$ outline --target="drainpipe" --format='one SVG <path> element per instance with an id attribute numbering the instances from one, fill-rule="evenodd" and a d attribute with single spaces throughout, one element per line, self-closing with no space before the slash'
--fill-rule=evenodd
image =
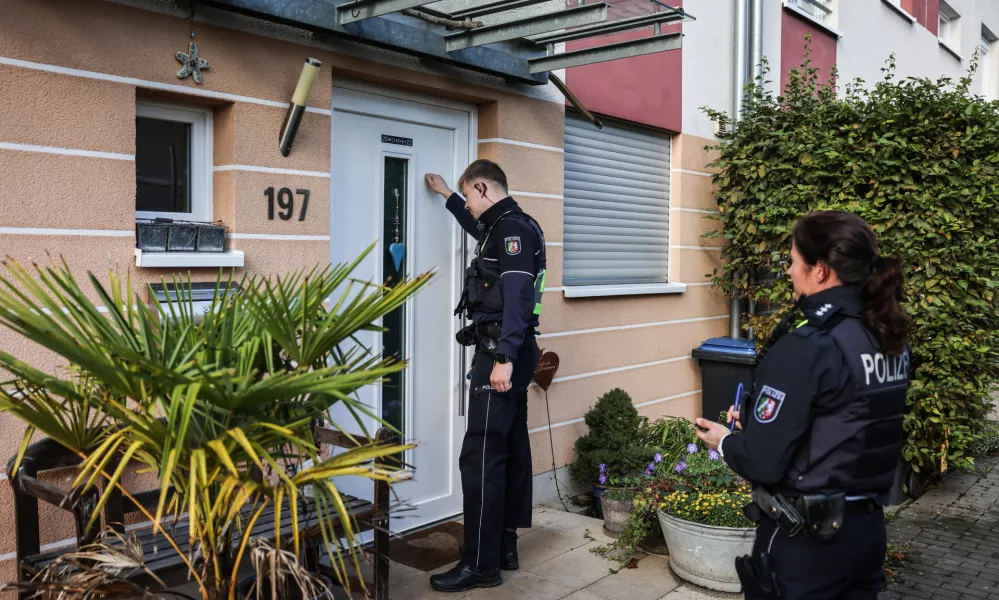
<path id="1" fill-rule="evenodd" d="M 764 0 L 751 0 L 751 9 L 749 51 L 749 70 L 753 82 L 762 84 L 763 34 L 763 6 Z M 756 301 L 751 299 L 748 306 L 749 315 L 756 314 Z M 751 326 L 748 331 L 748 339 L 755 340 L 755 332 Z M 751 272 L 749 281 L 751 285 L 755 283 L 755 276 Z"/>
<path id="2" fill-rule="evenodd" d="M 734 122 L 740 121 L 744 103 L 744 87 L 748 79 L 748 69 L 750 26 L 750 0 L 735 0 L 734 62 L 733 67 L 733 107 L 732 118 Z M 741 308 L 739 299 L 735 295 L 730 299 L 729 318 L 729 337 L 737 339 L 742 337 L 741 324 Z"/>

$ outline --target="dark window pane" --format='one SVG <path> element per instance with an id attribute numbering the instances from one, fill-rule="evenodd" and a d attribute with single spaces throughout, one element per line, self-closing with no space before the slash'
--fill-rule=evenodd
<path id="1" fill-rule="evenodd" d="M 384 166 L 384 184 L 383 259 L 382 266 L 386 285 L 394 286 L 404 278 L 407 269 L 406 234 L 408 160 L 386 156 Z M 405 387 L 405 370 L 386 377 L 382 386 L 382 419 L 405 434 L 404 426 L 407 391 Z M 407 361 L 406 350 L 407 311 L 405 303 L 384 317 L 382 325 L 388 329 L 382 334 L 383 356 Z M 393 245 L 397 251 L 402 250 L 398 268 L 392 252 Z"/>
<path id="2" fill-rule="evenodd" d="M 143 117 L 136 117 L 136 167 L 137 179 L 136 210 L 141 211 L 170 212 L 191 212 L 191 124 Z"/>

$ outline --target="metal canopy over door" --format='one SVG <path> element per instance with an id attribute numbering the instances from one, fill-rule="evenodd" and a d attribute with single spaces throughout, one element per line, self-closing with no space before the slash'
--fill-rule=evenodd
<path id="1" fill-rule="evenodd" d="M 580 117 L 568 112 L 565 119 L 564 234 L 563 284 L 569 286 L 666 283 L 668 270 L 669 228 L 670 140 L 666 133 L 604 121 L 602 130 Z"/>
<path id="2" fill-rule="evenodd" d="M 353 274 L 358 280 L 393 283 L 401 277 L 437 269 L 434 281 L 382 323 L 388 332 L 363 332 L 358 338 L 365 347 L 410 361 L 407 370 L 377 386 L 362 388 L 359 399 L 403 432 L 406 440 L 420 444 L 404 458 L 413 468 L 413 477 L 394 487 L 401 500 L 415 509 L 393 513 L 391 531 L 399 532 L 459 514 L 463 506 L 457 462 L 465 426 L 462 403 L 465 396 L 459 348 L 453 339 L 460 322 L 452 313 L 460 292 L 462 233 L 439 196 L 429 191 L 422 177 L 427 172 L 441 173 L 452 184 L 470 159 L 470 135 L 475 117 L 474 108 L 464 111 L 343 88 L 334 88 L 332 125 L 331 216 L 331 252 L 333 264 L 354 260 L 370 243 L 379 243 Z M 369 481 L 343 477 L 335 482 L 345 493 L 370 499 L 373 489 Z M 354 416 L 333 409 L 330 418 L 351 431 L 357 431 Z M 373 418 L 367 424 L 372 433 L 379 425 Z"/>

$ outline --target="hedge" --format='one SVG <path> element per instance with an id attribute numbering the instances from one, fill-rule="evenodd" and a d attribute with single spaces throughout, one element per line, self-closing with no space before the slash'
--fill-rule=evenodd
<path id="1" fill-rule="evenodd" d="M 925 473 L 972 465 L 968 451 L 983 427 L 990 391 L 999 377 L 999 313 L 996 309 L 999 266 L 999 193 L 999 104 L 970 94 L 971 76 L 977 66 L 977 53 L 967 75 L 959 80 L 896 79 L 894 55 L 886 62 L 883 79 L 868 89 L 860 79 L 845 86 L 845 93 L 836 94 L 836 71 L 826 85 L 820 84 L 806 52 L 805 64 L 793 70 L 783 96 L 775 96 L 758 82 L 748 86 L 743 120 L 733 127 L 723 113 L 705 108 L 705 112 L 726 124 L 728 131 L 712 149 L 718 151 L 716 183 L 719 214 L 710 216 L 723 222 L 725 266 L 715 272 L 715 283 L 728 294 L 783 308 L 769 314 L 747 315 L 747 321 L 764 340 L 792 302 L 791 281 L 782 275 L 787 264 L 793 224 L 802 215 L 814 209 L 844 209 L 863 217 L 876 230 L 883 255 L 897 255 L 904 261 L 906 278 L 904 305 L 914 324 L 910 339 L 916 361 L 905 424 L 907 438 L 902 454 L 915 470 Z"/>

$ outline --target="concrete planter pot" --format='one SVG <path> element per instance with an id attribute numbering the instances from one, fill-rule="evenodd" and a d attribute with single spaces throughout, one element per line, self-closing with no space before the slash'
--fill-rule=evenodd
<path id="1" fill-rule="evenodd" d="M 755 528 L 739 528 L 708 526 L 678 519 L 658 510 L 658 517 L 670 554 L 669 567 L 681 578 L 692 583 L 709 589 L 726 592 L 741 592 L 741 585 L 735 567 L 735 558 L 744 555 L 751 554 L 756 535 Z"/>
<path id="2" fill-rule="evenodd" d="M 615 537 L 621 534 L 626 527 L 628 518 L 633 509 L 633 496 L 626 500 L 618 500 L 610 498 L 603 494 L 600 499 L 602 506 L 602 512 L 604 520 L 604 528 L 607 533 Z"/>

